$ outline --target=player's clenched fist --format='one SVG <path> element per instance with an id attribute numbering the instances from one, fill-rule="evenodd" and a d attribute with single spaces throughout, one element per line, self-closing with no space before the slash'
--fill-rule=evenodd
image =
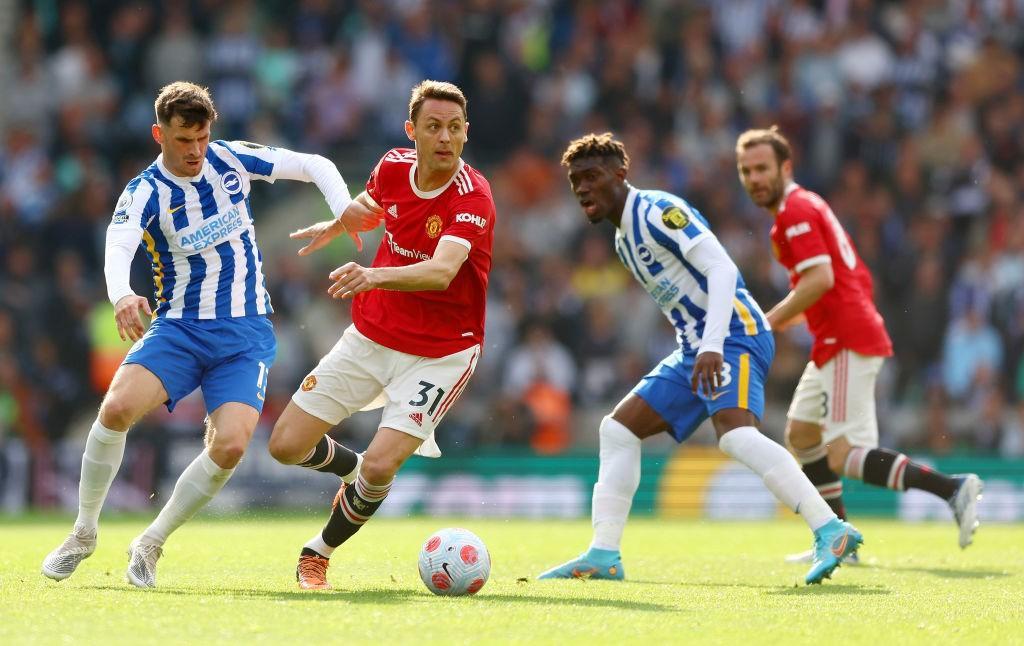
<path id="1" fill-rule="evenodd" d="M 123 340 L 130 339 L 137 342 L 145 333 L 145 327 L 139 313 L 140 309 L 148 316 L 152 317 L 152 311 L 147 298 L 133 294 L 120 298 L 115 305 L 115 319 L 120 338 Z"/>
<path id="2" fill-rule="evenodd" d="M 371 290 L 375 287 L 373 282 L 374 270 L 360 265 L 354 262 L 349 262 L 333 271 L 329 276 L 334 282 L 328 290 L 328 294 L 333 298 L 349 298 L 359 293 Z"/>

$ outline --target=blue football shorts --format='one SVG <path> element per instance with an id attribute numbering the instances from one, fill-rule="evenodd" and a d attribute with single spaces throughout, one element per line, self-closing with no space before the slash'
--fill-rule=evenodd
<path id="1" fill-rule="evenodd" d="M 713 395 L 708 395 L 701 387 L 695 395 L 691 389 L 692 374 L 697 353 L 677 350 L 663 360 L 636 385 L 632 392 L 650 405 L 670 426 L 669 432 L 679 442 L 687 440 L 703 421 L 722 409 L 737 408 L 749 410 L 760 420 L 764 410 L 764 386 L 775 351 L 774 337 L 770 331 L 751 336 L 727 337 L 724 344 L 722 376 L 723 382 Z"/>
<path id="2" fill-rule="evenodd" d="M 250 405 L 258 411 L 262 411 L 270 368 L 276 356 L 276 341 L 272 323 L 266 315 L 218 319 L 175 319 L 160 317 L 154 320 L 145 334 L 130 350 L 122 364 L 140 364 L 160 379 L 168 395 L 165 405 L 170 412 L 179 401 L 197 388 L 201 389 L 208 414 L 227 402 L 237 402 Z"/>

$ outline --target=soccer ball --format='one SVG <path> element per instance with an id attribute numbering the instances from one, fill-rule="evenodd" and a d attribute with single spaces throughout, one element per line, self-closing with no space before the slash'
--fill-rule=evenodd
<path id="1" fill-rule="evenodd" d="M 480 538 L 468 530 L 459 528 L 446 528 L 434 532 L 424 543 L 420 551 L 418 563 L 419 574 L 423 582 L 430 591 L 437 595 L 451 596 L 472 595 L 478 592 L 488 580 L 490 569 L 490 557 L 485 545 Z"/>

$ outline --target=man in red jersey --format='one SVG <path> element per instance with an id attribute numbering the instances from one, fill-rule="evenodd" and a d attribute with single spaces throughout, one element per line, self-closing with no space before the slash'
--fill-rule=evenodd
<path id="1" fill-rule="evenodd" d="M 776 257 L 790 273 L 791 292 L 766 314 L 773 329 L 782 330 L 805 319 L 814 340 L 811 357 L 798 385 L 788 413 L 785 439 L 810 479 L 840 518 L 845 518 L 840 475 L 858 479 L 867 483 L 900 491 L 910 488 L 923 489 L 948 501 L 959 528 L 959 547 L 969 546 L 978 523 L 976 507 L 984 485 L 975 474 L 947 476 L 912 461 L 901 453 L 879 447 L 875 400 L 875 382 L 885 357 L 892 356 L 891 342 L 873 300 L 873 282 L 869 271 L 833 212 L 822 198 L 794 183 L 791 148 L 784 136 L 775 128 L 747 130 L 738 138 L 736 149 L 738 170 L 741 182 L 754 203 L 770 212 L 775 219 L 770 236 Z"/>
<path id="2" fill-rule="evenodd" d="M 358 530 L 379 507 L 387 495 L 399 467 L 415 452 L 430 457 L 440 456 L 433 431 L 464 390 L 480 356 L 483 341 L 486 294 L 496 213 L 488 181 L 460 158 L 468 133 L 466 99 L 454 84 L 426 80 L 413 89 L 405 128 L 416 149 L 392 149 L 378 162 L 358 200 L 383 212 L 385 234 L 370 268 L 351 261 L 330 273 L 332 298 L 353 298 L 353 324 L 302 383 L 274 427 L 268 449 L 278 461 L 336 474 L 343 480 L 325 528 L 302 549 L 296 573 L 301 589 L 328 589 L 326 571 L 331 553 Z M 358 455 L 325 435 L 332 427 L 359 410 L 384 406 L 380 427 L 363 455 Z M 295 232 L 291 237 L 312 239 L 300 252 L 301 256 L 320 248 L 343 231 L 332 220 Z"/>

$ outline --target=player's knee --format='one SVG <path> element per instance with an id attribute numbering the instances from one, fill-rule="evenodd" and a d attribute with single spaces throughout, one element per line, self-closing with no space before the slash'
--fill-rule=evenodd
<path id="1" fill-rule="evenodd" d="M 283 464 L 290 465 L 299 463 L 308 451 L 303 452 L 301 448 L 296 446 L 291 440 L 287 438 L 287 433 L 281 432 L 276 426 L 268 443 L 268 451 L 275 460 Z"/>
<path id="2" fill-rule="evenodd" d="M 118 431 L 126 431 L 134 421 L 135 413 L 132 406 L 124 399 L 119 397 L 108 397 L 103 400 L 100 408 L 99 417 L 100 423 L 107 428 Z"/>
<path id="3" fill-rule="evenodd" d="M 844 445 L 838 446 L 834 444 L 829 446 L 827 458 L 829 467 L 832 471 L 839 475 L 843 475 L 845 471 L 845 464 L 850 448 L 848 445 Z"/>
<path id="4" fill-rule="evenodd" d="M 234 468 L 241 460 L 246 450 L 248 443 L 248 438 L 240 436 L 236 436 L 219 441 L 215 441 L 208 449 L 212 459 L 223 468 Z"/>
<path id="5" fill-rule="evenodd" d="M 813 448 L 822 442 L 820 427 L 814 424 L 799 421 L 789 420 L 786 426 L 785 435 L 786 444 L 790 449 L 799 450 Z"/>
<path id="6" fill-rule="evenodd" d="M 401 465 L 401 461 L 389 455 L 371 454 L 368 451 L 365 455 L 360 469 L 360 474 L 365 480 L 371 484 L 386 484 L 392 480 Z"/>

